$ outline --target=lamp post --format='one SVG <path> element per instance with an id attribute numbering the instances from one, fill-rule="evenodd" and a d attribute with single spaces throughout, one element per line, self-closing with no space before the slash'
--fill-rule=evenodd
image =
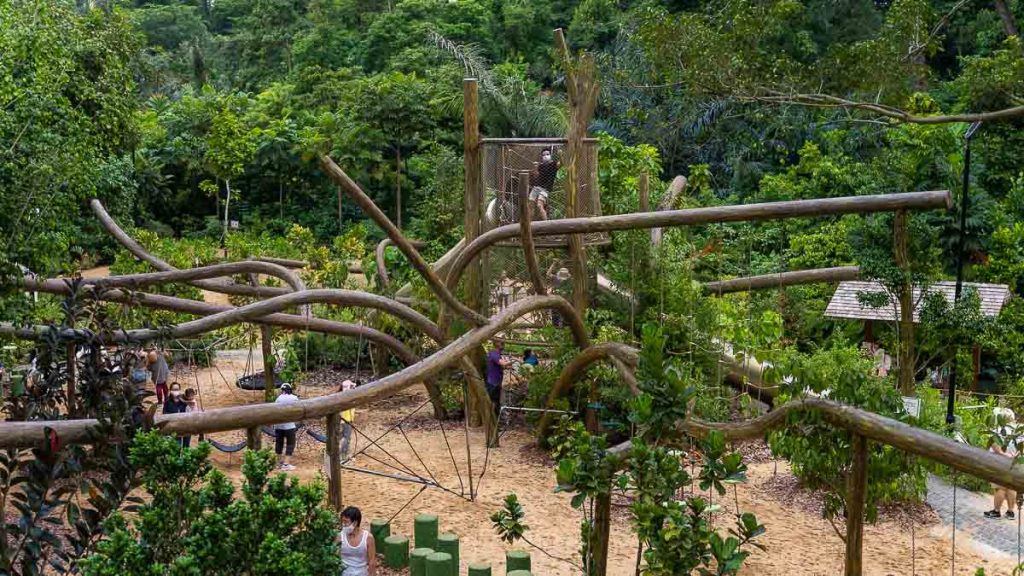
<path id="1" fill-rule="evenodd" d="M 969 178 L 971 157 L 970 152 L 970 141 L 981 126 L 981 121 L 972 123 L 964 135 L 964 161 L 959 233 L 957 259 L 957 271 L 954 298 L 954 308 L 959 301 L 962 291 L 966 245 L 966 223 L 969 206 Z M 955 404 L 957 372 L 955 353 L 950 370 L 947 403 L 946 424 L 952 427 L 955 422 L 954 408 Z"/>

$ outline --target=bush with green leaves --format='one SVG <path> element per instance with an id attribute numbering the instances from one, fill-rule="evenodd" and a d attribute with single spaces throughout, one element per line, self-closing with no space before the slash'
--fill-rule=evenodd
<path id="1" fill-rule="evenodd" d="M 558 462 L 556 491 L 572 493 L 571 506 L 583 511 L 580 554 L 585 574 L 598 574 L 592 552 L 603 537 L 595 531 L 595 506 L 609 502 L 612 493 L 629 497 L 632 522 L 640 540 L 646 574 L 657 576 L 697 573 L 704 575 L 736 575 L 765 529 L 752 514 L 735 510 L 735 525 L 725 534 L 712 525 L 711 515 L 722 510 L 722 504 L 714 505 L 714 494 L 724 498 L 729 487 L 746 481 L 746 468 L 739 453 L 729 451 L 723 435 L 714 432 L 699 442 L 704 456 L 698 477 L 694 479 L 673 448 L 687 444 L 679 426 L 691 417 L 690 410 L 697 393 L 698 372 L 693 365 L 668 353 L 666 333 L 651 323 L 643 327 L 643 344 L 637 376 L 641 393 L 630 404 L 629 418 L 636 432 L 631 444 L 623 450 L 611 450 L 606 435 L 588 432 L 581 422 L 563 419 L 550 445 Z M 518 501 L 510 494 L 503 510 L 491 516 L 496 532 L 509 543 L 522 538 L 526 528 Z M 702 490 L 709 491 L 708 499 L 693 493 L 679 496 L 695 479 Z"/>
<path id="2" fill-rule="evenodd" d="M 780 384 L 781 390 L 775 402 L 780 403 L 809 393 L 897 420 L 908 421 L 901 397 L 891 378 L 886 379 L 873 375 L 874 363 L 855 347 L 836 345 L 806 354 L 791 351 L 781 356 L 777 364 L 765 373 L 768 379 Z M 824 491 L 824 516 L 831 521 L 846 510 L 846 482 L 852 468 L 852 432 L 833 427 L 818 413 L 798 411 L 791 414 L 786 427 L 769 434 L 769 445 L 776 456 L 789 460 L 795 475 L 810 489 Z M 868 455 L 866 515 L 869 522 L 876 520 L 879 504 L 921 499 L 925 490 L 925 472 L 920 462 L 904 451 L 884 444 L 870 443 Z M 778 379 L 782 373 L 791 376 L 784 381 Z"/>
<path id="3" fill-rule="evenodd" d="M 340 560 L 336 543 L 338 520 L 324 505 L 325 487 L 321 482 L 303 485 L 297 478 L 281 474 L 271 475 L 276 461 L 270 450 L 245 452 L 241 498 L 235 498 L 235 490 L 229 479 L 209 462 L 210 445 L 204 442 L 195 448 L 181 448 L 177 439 L 154 432 L 139 434 L 131 448 L 130 461 L 139 471 L 148 497 L 146 503 L 128 511 L 134 513 L 131 520 L 118 513 L 105 522 L 105 535 L 93 554 L 81 563 L 83 576 L 149 576 L 153 574 L 247 576 L 289 574 L 309 576 L 338 573 Z"/>

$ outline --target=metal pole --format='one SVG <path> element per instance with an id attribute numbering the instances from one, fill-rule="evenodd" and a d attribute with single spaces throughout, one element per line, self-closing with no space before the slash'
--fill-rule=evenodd
<path id="1" fill-rule="evenodd" d="M 961 200 L 960 222 L 957 259 L 957 274 L 955 287 L 954 306 L 958 303 L 961 295 L 963 279 L 966 241 L 966 223 L 969 204 L 970 141 L 981 126 L 981 122 L 974 122 L 968 129 L 964 136 L 965 141 L 963 178 Z M 956 354 L 955 352 L 950 370 L 947 403 L 946 424 L 952 426 L 955 422 L 954 410 L 955 404 L 957 372 L 956 361 Z"/>

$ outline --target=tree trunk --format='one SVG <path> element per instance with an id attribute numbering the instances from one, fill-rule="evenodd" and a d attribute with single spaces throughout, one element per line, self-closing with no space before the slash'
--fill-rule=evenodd
<path id="1" fill-rule="evenodd" d="M 845 576 L 861 576 L 863 569 L 862 557 L 863 547 L 863 529 L 865 509 L 867 476 L 867 439 L 862 435 L 854 434 L 852 447 L 852 469 L 848 479 L 846 504 L 847 516 L 846 541 Z"/>
<path id="2" fill-rule="evenodd" d="M 915 387 L 915 338 L 913 290 L 908 249 L 908 214 L 905 210 L 901 210 L 896 213 L 894 224 L 894 257 L 897 265 L 903 273 L 903 280 L 898 289 L 898 296 L 900 316 L 898 324 L 898 383 L 900 391 L 905 395 L 912 395 Z"/>
<path id="3" fill-rule="evenodd" d="M 1004 31 L 1007 36 L 1019 36 L 1019 31 L 1014 16 L 1005 0 L 995 0 L 995 8 L 1003 24 Z"/>
<path id="4" fill-rule="evenodd" d="M 341 187 L 338 187 L 338 234 L 342 234 L 343 226 L 341 216 Z"/>
<path id="5" fill-rule="evenodd" d="M 284 219 L 283 214 L 283 183 L 279 181 L 279 217 L 282 221 Z"/>
<path id="6" fill-rule="evenodd" d="M 400 231 L 402 227 L 402 191 L 401 187 L 402 165 L 402 161 L 400 148 L 396 148 L 396 225 Z"/>
<path id="7" fill-rule="evenodd" d="M 229 214 L 231 195 L 230 180 L 226 178 L 225 182 L 226 186 L 226 196 L 224 218 L 223 232 L 222 245 L 226 239 L 228 231 L 229 218 Z"/>
<path id="8" fill-rule="evenodd" d="M 328 485 L 329 489 L 329 503 L 339 515 L 343 508 L 342 485 L 342 466 L 340 449 L 341 437 L 341 424 L 339 414 L 335 413 L 326 416 L 327 440 L 326 450 L 328 455 L 329 471 Z"/>

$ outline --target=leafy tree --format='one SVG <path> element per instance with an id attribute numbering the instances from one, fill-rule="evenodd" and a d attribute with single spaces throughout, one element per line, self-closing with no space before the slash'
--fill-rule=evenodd
<path id="1" fill-rule="evenodd" d="M 153 432 L 138 435 L 130 451 L 130 462 L 141 470 L 141 479 L 150 500 L 139 507 L 132 522 L 116 513 L 105 524 L 106 536 L 96 547 L 96 552 L 82 562 L 82 573 L 87 576 L 171 574 L 266 575 L 286 573 L 307 575 L 336 573 L 340 570 L 336 543 L 337 521 L 332 513 L 321 507 L 325 490 L 323 484 L 300 485 L 297 479 L 283 474 L 272 475 L 275 459 L 271 451 L 247 452 L 243 464 L 242 499 L 233 499 L 234 489 L 228 478 L 209 463 L 210 445 L 204 442 L 195 448 L 181 448 L 176 439 Z"/>

